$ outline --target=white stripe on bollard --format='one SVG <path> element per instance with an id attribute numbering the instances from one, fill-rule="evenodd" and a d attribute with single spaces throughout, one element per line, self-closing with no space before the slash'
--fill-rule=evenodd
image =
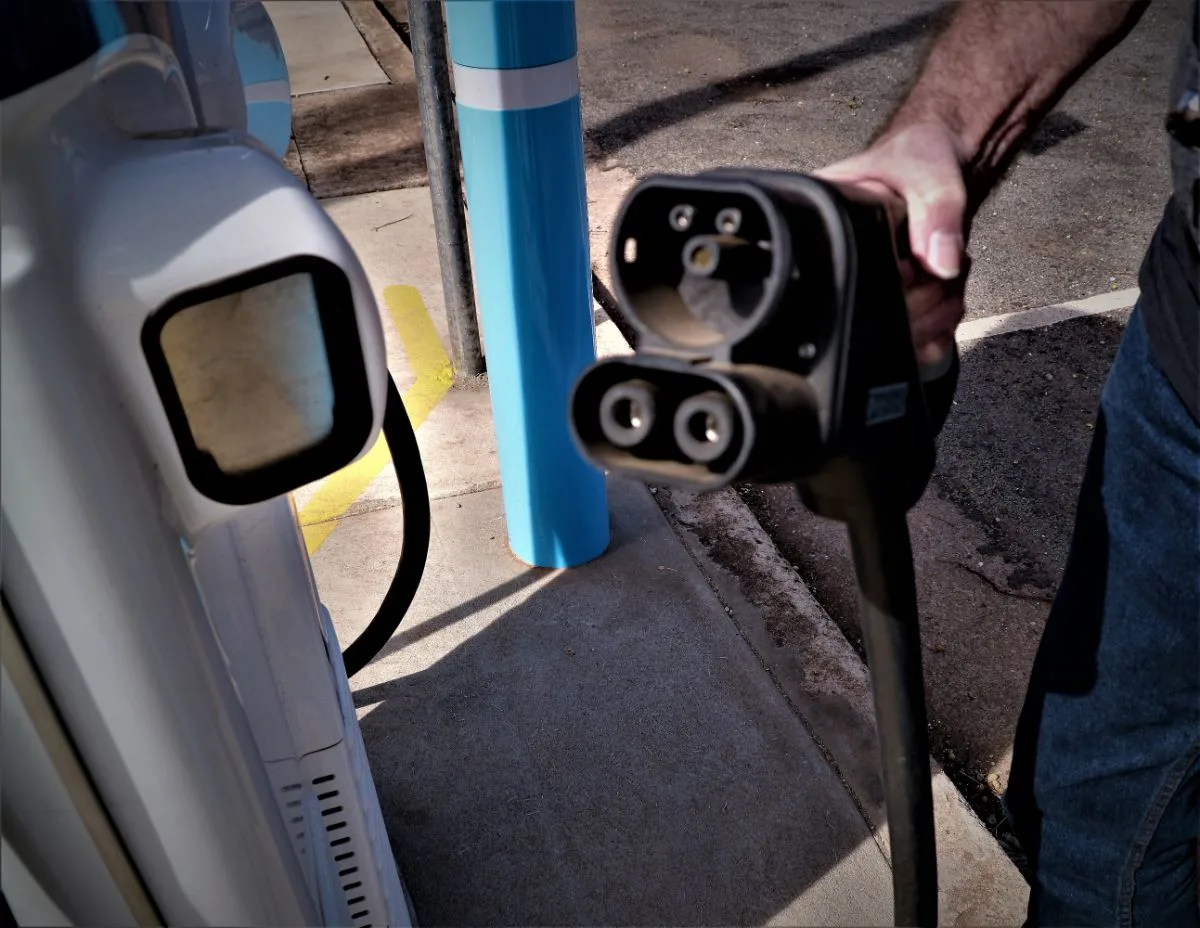
<path id="1" fill-rule="evenodd" d="M 533 109 L 551 106 L 571 99 L 579 94 L 577 62 L 574 56 L 566 60 L 539 67 L 514 69 L 475 68 L 454 63 L 455 100 L 458 104 L 476 109 L 499 111 Z"/>

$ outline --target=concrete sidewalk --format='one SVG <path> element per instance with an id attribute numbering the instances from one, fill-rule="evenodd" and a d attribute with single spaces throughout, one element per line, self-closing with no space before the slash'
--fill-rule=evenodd
<path id="1" fill-rule="evenodd" d="M 369 192 L 323 201 L 362 258 L 383 314 L 392 373 L 407 399 L 422 396 L 417 435 L 433 493 L 433 539 L 425 580 L 407 619 L 385 651 L 351 682 L 390 835 L 420 922 L 430 924 L 888 924 L 891 890 L 865 667 L 734 497 L 690 498 L 620 480 L 610 481 L 613 540 L 606 555 L 580 568 L 555 572 L 523 566 L 507 549 L 486 390 L 479 384 L 421 393 L 417 386 L 440 383 L 445 327 L 427 191 L 420 187 Z M 308 527 L 316 582 L 344 641 L 372 616 L 394 569 L 404 531 L 398 496 L 386 459 L 373 474 L 337 475 L 296 495 L 302 518 L 321 500 L 340 502 Z M 289 56 L 303 53 L 306 73 L 343 75 L 343 88 L 300 95 L 297 110 L 311 111 L 311 96 L 330 114 L 373 93 L 401 111 L 411 93 L 397 49 L 383 53 L 369 3 L 354 5 L 362 47 L 350 42 L 336 4 L 288 4 L 291 26 L 279 18 Z M 947 924 L 1017 924 L 1023 919 L 1025 887 L 1012 865 L 942 776 L 937 782 L 942 921 Z M 298 169 L 319 194 L 323 158 L 340 158 L 337 136 L 315 121 L 297 125 Z M 732 577 L 710 550 L 718 540 L 750 549 L 754 576 Z M 598 238 L 622 180 L 611 172 L 599 183 L 589 175 Z M 805 639 L 779 643 L 770 632 L 779 609 L 794 610 L 807 622 Z M 373 177 L 384 176 L 389 146 L 407 153 L 412 126 L 396 128 L 401 140 L 371 140 Z M 339 35 L 333 62 L 320 56 L 321 35 Z M 603 344 L 625 351 L 606 322 Z"/>
<path id="2" fill-rule="evenodd" d="M 355 679 L 355 697 L 389 829 L 421 922 L 435 924 L 888 924 L 891 913 L 889 869 L 855 803 L 748 648 L 643 485 L 615 481 L 610 484 L 614 538 L 608 554 L 587 566 L 565 571 L 531 570 L 506 551 L 499 491 L 483 491 L 435 504 L 435 545 L 421 593 L 404 627 L 384 654 Z M 362 581 L 394 564 L 397 521 L 389 510 L 349 518 L 314 561 L 324 600 L 345 623 L 363 605 Z"/>

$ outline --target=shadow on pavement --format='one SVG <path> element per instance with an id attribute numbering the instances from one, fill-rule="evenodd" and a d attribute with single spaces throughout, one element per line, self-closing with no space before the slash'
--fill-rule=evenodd
<path id="1" fill-rule="evenodd" d="M 474 615 L 482 609 L 496 604 L 534 583 L 547 572 L 540 570 L 531 569 L 511 580 L 421 623 L 416 627 L 402 627 L 379 652 L 375 660 L 386 657 Z"/>
<path id="2" fill-rule="evenodd" d="M 594 154 L 602 157 L 611 155 L 650 133 L 664 129 L 729 103 L 753 97 L 767 87 L 778 87 L 802 82 L 862 58 L 886 51 L 914 40 L 943 18 L 949 7 L 943 6 L 934 10 L 910 16 L 892 25 L 869 31 L 816 51 L 809 52 L 723 80 L 687 90 L 640 105 L 587 129 L 587 134 L 595 147 Z"/>
<path id="3" fill-rule="evenodd" d="M 558 573 L 525 569 L 477 530 L 501 509 L 498 491 L 464 497 L 462 507 L 434 510 L 439 529 L 429 597 L 469 598 L 463 606 L 439 610 L 427 601 L 395 643 L 410 648 L 369 668 L 355 697 L 388 828 L 421 924 L 760 924 L 778 915 L 786 923 L 877 924 L 890 922 L 890 871 L 848 793 L 744 643 L 681 545 L 664 543 L 671 530 L 644 486 L 610 482 L 615 534 L 609 553 L 589 565 Z"/>
<path id="4" fill-rule="evenodd" d="M 1034 132 L 1025 146 L 1025 151 L 1035 157 L 1043 154 L 1055 146 L 1089 129 L 1086 123 L 1063 111 L 1057 110 L 1047 115 Z"/>

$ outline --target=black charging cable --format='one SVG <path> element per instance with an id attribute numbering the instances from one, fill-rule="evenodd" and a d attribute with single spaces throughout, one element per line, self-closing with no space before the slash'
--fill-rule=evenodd
<path id="1" fill-rule="evenodd" d="M 377 655 L 399 627 L 417 592 L 427 560 L 431 529 L 431 511 L 427 483 L 414 430 L 394 381 L 389 376 L 387 397 L 382 431 L 389 450 L 400 491 L 403 520 L 403 538 L 400 556 L 389 587 L 375 615 L 366 627 L 342 652 L 347 677 L 352 677 Z"/>
<path id="2" fill-rule="evenodd" d="M 905 514 L 869 507 L 847 521 L 860 602 L 860 620 L 873 691 L 893 870 L 894 924 L 901 926 L 929 926 L 937 923 L 937 871 L 928 738 L 915 582 L 910 540 Z"/>
<path id="3" fill-rule="evenodd" d="M 847 525 L 860 604 L 860 622 L 872 686 L 892 863 L 894 922 L 897 926 L 936 926 L 938 914 L 938 878 L 928 730 L 914 565 L 905 509 L 868 495 L 863 504 L 844 509 L 838 517 Z M 921 394 L 933 434 L 940 432 L 952 406 L 959 373 L 958 351 L 954 347 L 934 378 L 922 381 Z"/>
<path id="4" fill-rule="evenodd" d="M 914 566 L 906 513 L 877 503 L 845 513 L 860 601 L 860 622 L 873 691 L 893 872 L 894 923 L 899 926 L 936 926 L 938 909 L 937 861 L 928 731 Z M 922 382 L 922 396 L 933 432 L 940 432 L 951 410 L 959 373 L 959 356 L 953 347 L 937 377 Z"/>

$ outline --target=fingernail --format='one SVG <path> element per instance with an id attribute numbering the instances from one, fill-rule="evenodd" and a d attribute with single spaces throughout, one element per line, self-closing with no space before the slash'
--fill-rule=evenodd
<path id="1" fill-rule="evenodd" d="M 959 234 L 937 231 L 932 234 L 929 241 L 928 260 L 930 269 L 941 278 L 949 280 L 957 277 L 960 271 L 961 255 L 963 248 L 962 238 Z"/>

